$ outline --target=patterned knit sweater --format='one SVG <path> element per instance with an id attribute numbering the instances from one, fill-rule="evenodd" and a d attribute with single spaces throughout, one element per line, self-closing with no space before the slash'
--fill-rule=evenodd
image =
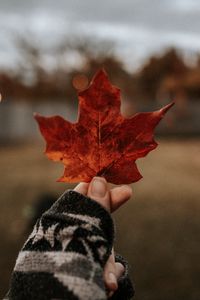
<path id="1" fill-rule="evenodd" d="M 112 249 L 114 236 L 114 229 L 113 222 L 109 213 L 97 202 L 74 191 L 71 190 L 64 193 L 47 212 L 46 211 L 37 222 L 33 231 L 24 245 L 18 256 L 11 279 L 9 292 L 5 299 L 14 300 L 56 300 L 60 299 L 79 300 L 103 300 L 107 299 L 107 293 L 103 279 L 103 269 Z M 110 299 L 114 300 L 127 300 L 133 297 L 134 291 L 128 275 L 127 265 L 121 256 L 116 256 L 116 260 L 122 263 L 125 267 L 125 273 L 119 280 L 118 284 L 119 288 Z"/>

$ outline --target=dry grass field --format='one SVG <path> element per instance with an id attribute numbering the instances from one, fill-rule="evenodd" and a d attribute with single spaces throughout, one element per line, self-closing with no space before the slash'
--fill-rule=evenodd
<path id="1" fill-rule="evenodd" d="M 200 289 L 199 285 L 200 273 L 200 259 L 199 255 L 200 245 L 200 140 L 160 140 L 160 146 L 145 159 L 141 159 L 138 164 L 144 177 L 140 182 L 133 184 L 134 197 L 114 215 L 117 228 L 116 243 L 116 250 L 126 257 L 130 264 L 131 273 L 134 278 L 136 287 L 136 300 L 200 300 Z M 59 194 L 69 187 L 62 183 L 56 183 L 55 179 L 61 175 L 62 166 L 49 161 L 42 153 L 43 145 L 36 143 L 0 148 L 0 188 L 1 192 L 0 205 L 0 300 L 7 289 L 10 275 L 17 253 L 25 238 L 25 231 L 31 206 L 41 194 L 47 192 Z"/>

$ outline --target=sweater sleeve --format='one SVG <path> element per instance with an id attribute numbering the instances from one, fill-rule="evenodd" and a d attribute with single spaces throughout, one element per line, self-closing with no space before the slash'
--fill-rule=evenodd
<path id="1" fill-rule="evenodd" d="M 40 300 L 59 300 L 63 299 L 74 300 L 102 300 L 107 299 L 106 291 L 103 279 L 103 269 L 112 249 L 114 234 L 114 229 L 113 222 L 108 212 L 99 204 L 95 201 L 74 191 L 67 191 L 62 195 L 48 211 L 43 214 L 36 224 L 33 231 L 24 245 L 18 256 L 11 279 L 9 295 L 9 300 L 35 299 Z"/>

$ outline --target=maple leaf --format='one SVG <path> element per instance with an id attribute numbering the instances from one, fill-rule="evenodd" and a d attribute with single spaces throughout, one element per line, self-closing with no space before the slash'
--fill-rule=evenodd
<path id="1" fill-rule="evenodd" d="M 45 117 L 36 114 L 35 117 L 39 125 L 40 130 L 47 143 L 45 152 L 49 159 L 56 161 L 60 161 L 65 165 L 64 175 L 57 181 L 66 182 L 90 182 L 94 176 L 103 176 L 107 181 L 115 184 L 130 183 L 137 181 L 142 178 L 135 163 L 136 159 L 146 156 L 152 150 L 156 148 L 157 144 L 154 140 L 153 135 L 153 130 L 173 103 L 170 104 L 157 111 L 146 113 L 139 113 L 129 118 L 123 117 L 120 112 L 120 89 L 111 84 L 105 71 L 101 69 L 94 77 L 88 88 L 78 93 L 79 103 L 79 114 L 77 123 L 72 123 L 59 116 Z"/>

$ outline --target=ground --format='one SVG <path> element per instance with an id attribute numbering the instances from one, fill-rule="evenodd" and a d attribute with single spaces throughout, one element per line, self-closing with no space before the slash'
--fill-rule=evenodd
<path id="1" fill-rule="evenodd" d="M 136 300 L 195 300 L 200 299 L 199 279 L 200 273 L 200 261 L 199 257 L 200 241 L 199 237 L 200 225 L 200 140 L 167 140 L 161 139 L 159 147 L 145 158 L 138 161 L 139 167 L 144 177 L 140 182 L 133 184 L 133 198 L 122 208 L 114 214 L 117 229 L 115 249 L 128 259 L 130 266 L 130 271 L 136 286 Z M 8 287 L 9 278 L 17 254 L 26 236 L 25 232 L 33 203 L 42 194 L 48 192 L 60 195 L 69 185 L 55 182 L 56 178 L 60 178 L 63 167 L 50 161 L 42 154 L 43 145 L 35 142 L 24 145 L 0 147 L 0 156 L 1 176 L 0 185 L 1 193 L 0 206 L 0 237 L 1 241 L 0 254 L 0 299 Z"/>

